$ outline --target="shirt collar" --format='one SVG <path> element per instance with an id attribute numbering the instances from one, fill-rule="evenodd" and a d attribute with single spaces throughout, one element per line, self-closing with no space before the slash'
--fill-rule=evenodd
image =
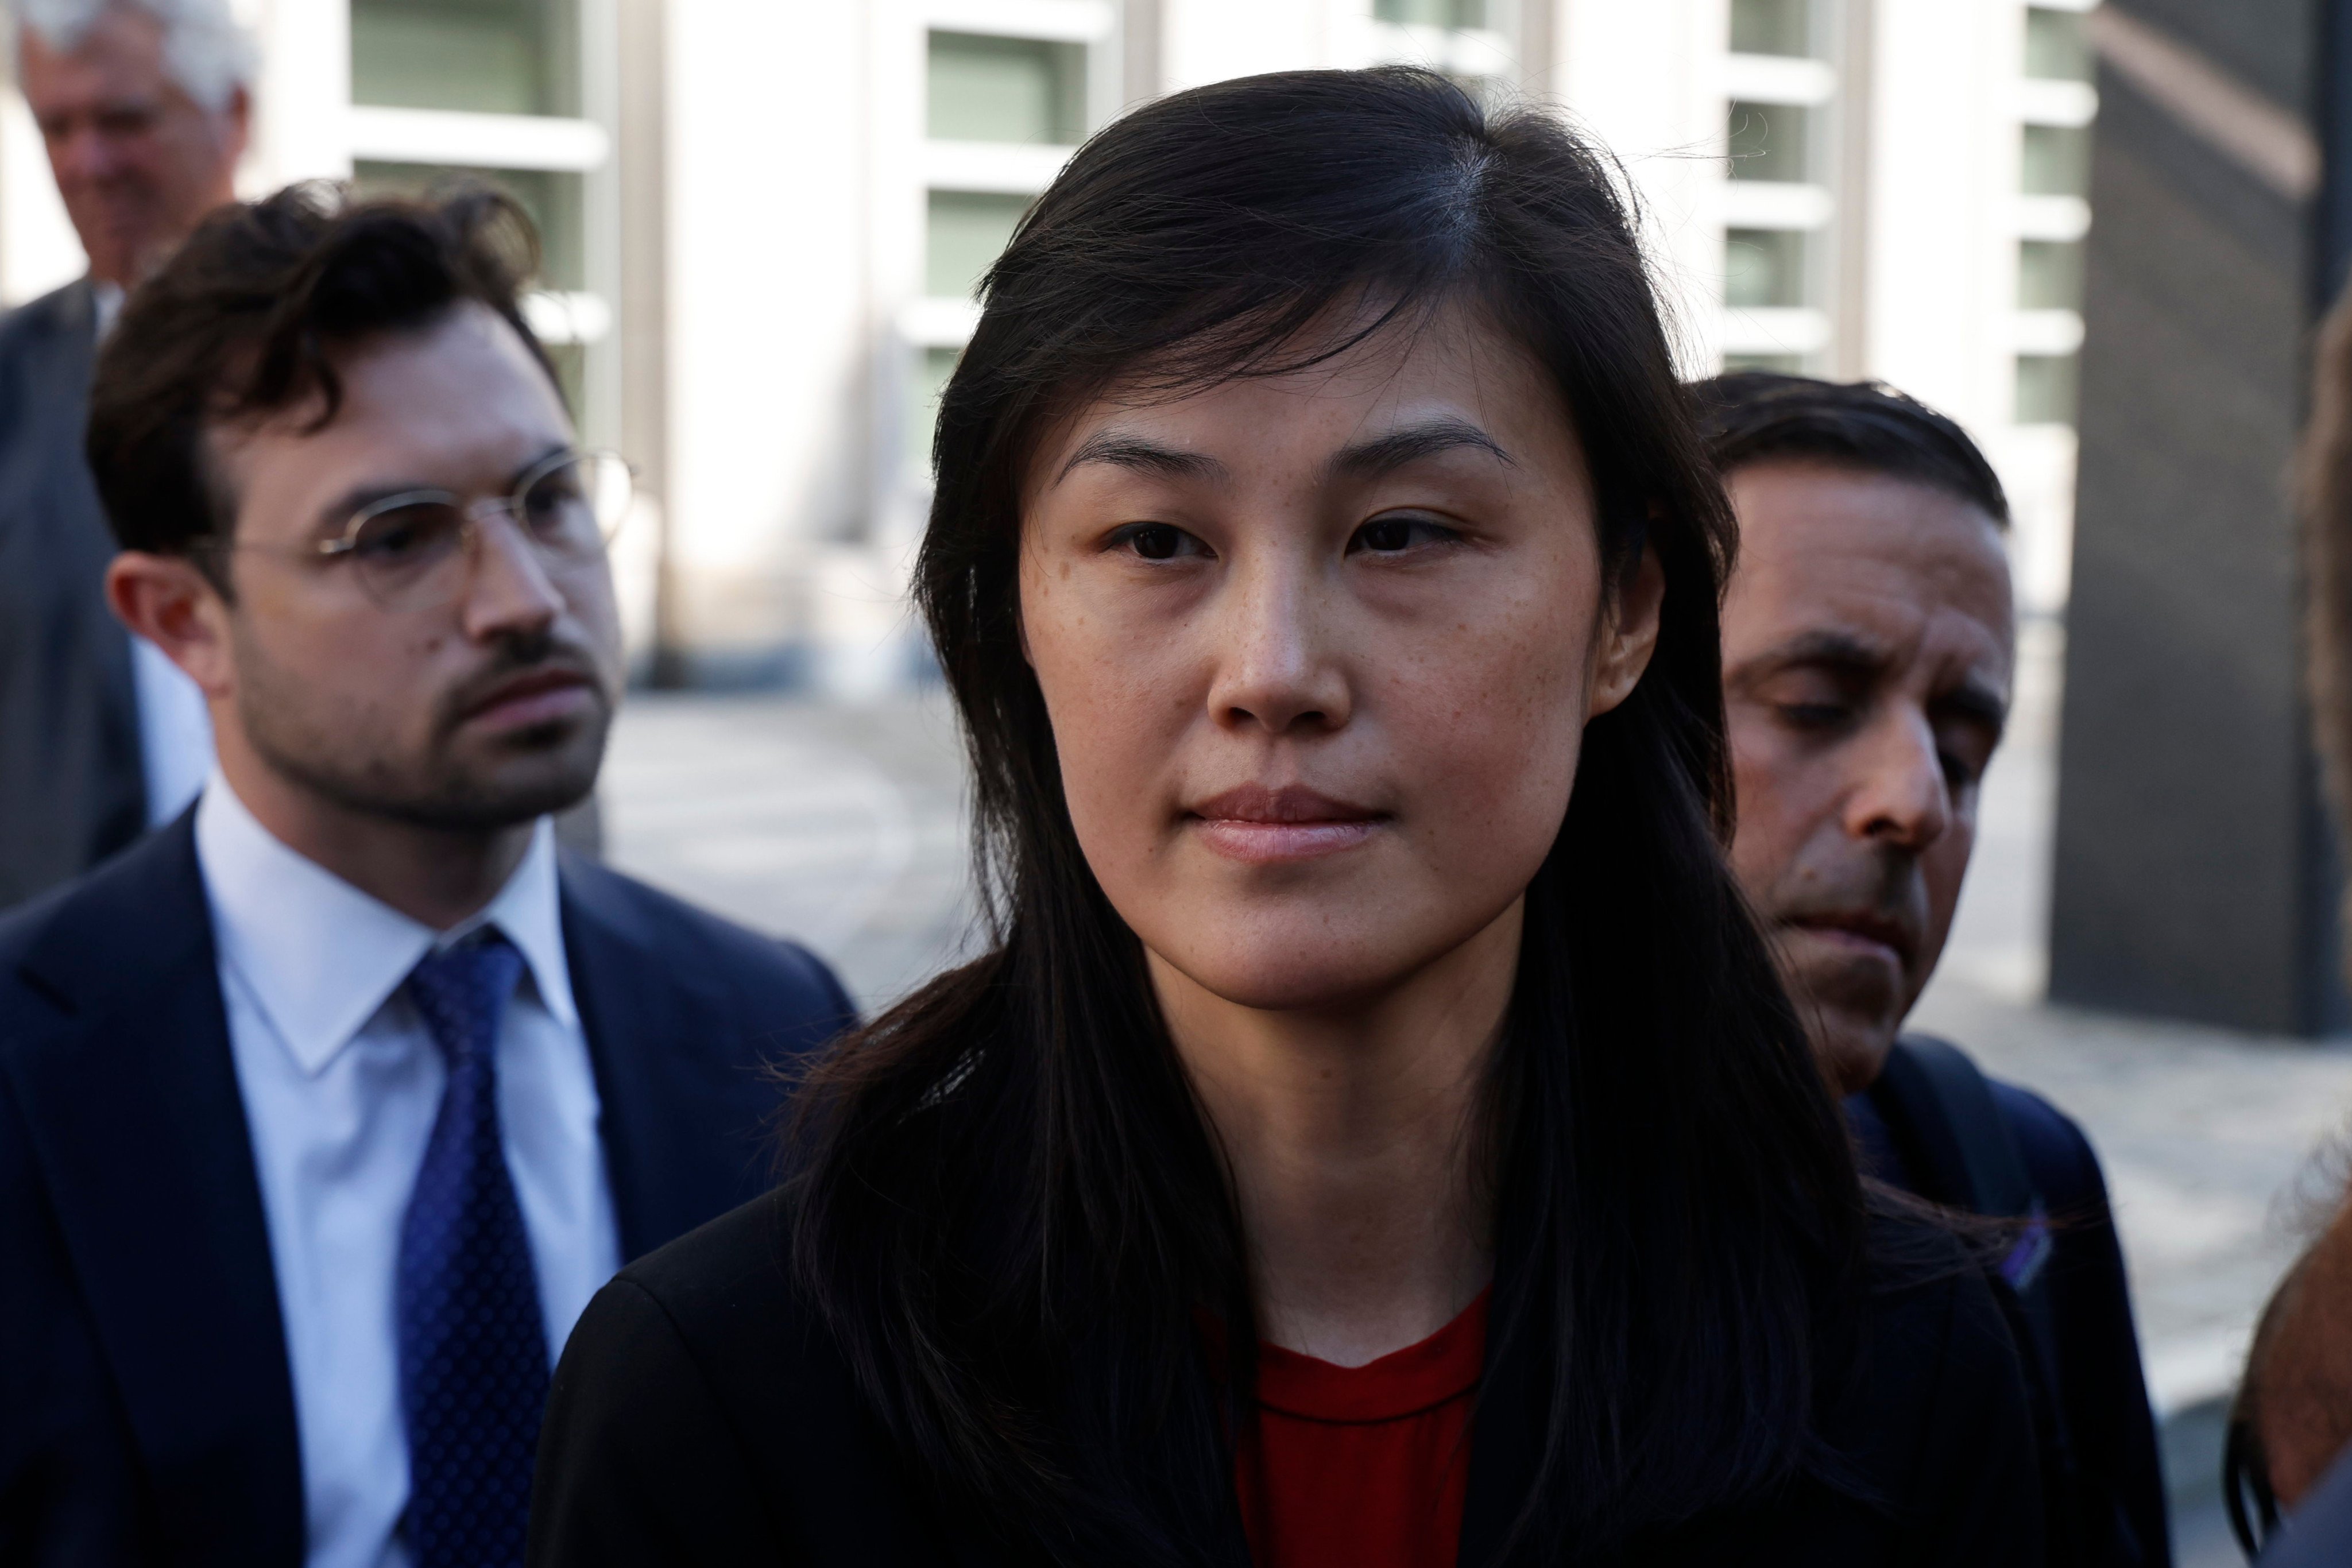
<path id="1" fill-rule="evenodd" d="M 91 287 L 95 340 L 101 344 L 108 338 L 120 314 L 126 295 L 120 284 L 101 279 L 92 279 Z"/>
<path id="2" fill-rule="evenodd" d="M 316 1076 L 371 1019 L 430 949 L 449 946 L 485 925 L 495 925 L 520 953 L 541 1005 L 566 1028 L 578 1022 L 562 936 L 552 822 L 541 818 L 521 862 L 483 910 L 446 933 L 436 933 L 336 876 L 278 840 L 257 821 L 215 768 L 203 791 L 194 823 L 196 848 L 222 958 L 241 977 L 302 1071 Z"/>

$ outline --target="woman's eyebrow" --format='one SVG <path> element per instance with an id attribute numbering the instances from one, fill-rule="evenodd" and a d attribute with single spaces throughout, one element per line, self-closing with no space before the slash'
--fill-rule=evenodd
<path id="1" fill-rule="evenodd" d="M 1219 481 L 1228 476 L 1224 465 L 1215 459 L 1201 454 L 1167 446 L 1142 437 L 1115 431 L 1097 431 L 1078 446 L 1055 478 L 1055 485 L 1082 465 L 1103 464 L 1164 477 Z"/>
<path id="2" fill-rule="evenodd" d="M 1517 466 L 1513 459 L 1493 438 L 1474 423 L 1459 418 L 1439 418 L 1402 427 L 1340 450 L 1329 460 L 1328 468 L 1332 476 L 1361 480 L 1378 478 L 1408 464 L 1451 450 L 1467 448 L 1483 451 L 1507 466 Z"/>

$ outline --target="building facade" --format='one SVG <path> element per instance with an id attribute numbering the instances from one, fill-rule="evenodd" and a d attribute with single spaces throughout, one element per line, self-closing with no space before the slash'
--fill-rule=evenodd
<path id="1" fill-rule="evenodd" d="M 976 315 L 971 288 L 1030 202 L 1084 136 L 1131 105 L 1181 88 L 1261 70 L 1411 60 L 1441 68 L 1495 103 L 1523 98 L 1562 105 L 1624 162 L 1691 374 L 1744 364 L 1885 379 L 1954 413 L 1983 440 L 2013 490 L 2022 601 L 2046 613 L 2064 603 L 2074 467 L 2073 402 L 2093 89 L 2078 0 L 878 0 L 830 7 L 755 0 L 241 0 L 266 51 L 248 191 L 316 176 L 403 191 L 460 174 L 501 182 L 541 219 L 548 260 L 532 317 L 555 344 L 589 439 L 622 448 L 639 466 L 647 500 L 621 546 L 633 635 L 657 680 L 793 681 L 851 695 L 900 685 L 923 668 L 902 590 L 925 508 L 929 411 Z M 22 102 L 0 103 L 0 298 L 16 302 L 75 275 L 80 265 Z"/>

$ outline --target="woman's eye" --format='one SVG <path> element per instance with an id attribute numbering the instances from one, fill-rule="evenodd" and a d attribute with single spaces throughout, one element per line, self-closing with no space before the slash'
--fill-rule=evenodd
<path id="1" fill-rule="evenodd" d="M 1136 524 L 1120 529 L 1113 537 L 1113 546 L 1132 550 L 1137 556 L 1149 560 L 1168 560 L 1182 556 L 1206 554 L 1206 549 L 1198 538 L 1181 528 L 1166 524 Z"/>
<path id="2" fill-rule="evenodd" d="M 1459 537 L 1455 530 L 1428 518 L 1408 517 L 1378 517 L 1360 526 L 1349 542 L 1349 553 L 1363 551 L 1385 554 L 1400 553 L 1415 549 L 1445 542 Z"/>

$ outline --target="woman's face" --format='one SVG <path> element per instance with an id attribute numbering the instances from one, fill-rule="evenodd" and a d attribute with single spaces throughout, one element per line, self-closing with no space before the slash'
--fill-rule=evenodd
<path id="1" fill-rule="evenodd" d="M 1413 333 L 1385 333 L 1312 370 L 1219 386 L 1173 401 L 1106 396 L 1048 434 L 1024 485 L 1021 591 L 1024 638 L 1051 716 L 1069 810 L 1083 852 L 1111 902 L 1158 959 L 1227 1002 L 1264 1009 L 1343 1007 L 1374 1000 L 1516 911 L 1562 823 L 1586 722 L 1632 690 L 1654 639 L 1660 576 L 1648 560 L 1615 612 L 1605 602 L 1590 476 L 1563 401 L 1536 361 L 1468 310 L 1447 310 Z"/>

